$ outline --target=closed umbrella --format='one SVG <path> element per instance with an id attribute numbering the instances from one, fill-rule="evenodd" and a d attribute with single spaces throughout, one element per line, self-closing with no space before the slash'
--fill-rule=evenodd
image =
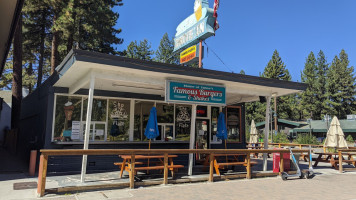
<path id="1" fill-rule="evenodd" d="M 252 144 L 254 144 L 258 143 L 258 134 L 254 120 L 253 119 L 251 123 L 250 138 L 249 143 Z"/>
<path id="2" fill-rule="evenodd" d="M 227 130 L 225 120 L 225 116 L 223 112 L 220 112 L 218 119 L 217 130 L 217 135 L 216 133 L 217 138 L 222 139 L 220 140 L 225 140 L 225 149 L 227 149 L 226 141 L 227 139 Z M 227 161 L 227 157 L 226 155 L 226 159 Z"/>
<path id="3" fill-rule="evenodd" d="M 324 143 L 324 147 L 344 148 L 348 148 L 345 138 L 344 139 L 344 134 L 339 122 L 336 116 L 335 115 L 331 122 L 329 130 L 328 130 L 326 139 Z"/>
<path id="4" fill-rule="evenodd" d="M 151 108 L 150 113 L 148 121 L 144 134 L 149 140 L 149 148 L 150 150 L 151 139 L 154 139 L 159 136 L 159 133 L 157 121 L 157 114 L 156 107 L 152 107 L 152 110 Z"/>

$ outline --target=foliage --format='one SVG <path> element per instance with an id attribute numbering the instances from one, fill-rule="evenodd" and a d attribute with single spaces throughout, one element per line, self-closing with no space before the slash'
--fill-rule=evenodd
<path id="1" fill-rule="evenodd" d="M 356 100 L 356 81 L 355 83 L 356 78 L 354 74 L 354 66 L 349 67 L 349 63 L 348 56 L 344 50 L 342 50 L 339 55 L 339 57 L 335 56 L 328 71 L 327 75 L 328 79 L 327 84 L 327 96 L 329 97 L 326 102 L 329 114 L 334 115 L 341 119 L 346 118 L 347 114 L 355 112 L 356 108 L 355 102 Z"/>
<path id="2" fill-rule="evenodd" d="M 309 133 L 306 134 L 298 134 L 298 135 L 295 141 L 294 142 L 294 143 L 303 144 L 319 144 L 319 142 L 318 142 L 316 137 L 312 135 L 311 137 Z"/>
<path id="3" fill-rule="evenodd" d="M 354 143 L 354 139 L 353 139 L 352 135 L 348 135 L 346 138 L 346 141 L 350 143 Z"/>
<path id="4" fill-rule="evenodd" d="M 316 101 L 315 94 L 316 93 L 317 69 L 316 60 L 314 55 L 313 52 L 311 52 L 306 60 L 304 69 L 301 75 L 301 80 L 302 82 L 307 84 L 307 88 L 302 94 L 301 98 L 302 110 L 304 119 L 309 118 L 313 118 L 313 116 L 316 112 L 317 107 L 316 109 L 315 99 Z"/>
<path id="5" fill-rule="evenodd" d="M 273 140 L 274 143 L 289 143 L 289 141 L 286 134 L 281 132 L 278 132 L 277 135 L 274 135 Z"/>
<path id="6" fill-rule="evenodd" d="M 152 56 L 154 53 L 155 52 L 151 50 L 151 44 L 146 40 L 148 39 L 144 39 L 144 40 L 137 43 L 137 41 L 132 42 L 127 46 L 126 53 L 126 57 L 137 59 L 145 60 L 150 61 L 152 60 Z"/>
<path id="7" fill-rule="evenodd" d="M 160 62 L 172 64 L 179 64 L 179 60 L 178 55 L 174 55 L 173 53 L 174 47 L 174 40 L 172 39 L 170 40 L 167 33 L 165 33 L 162 38 L 160 42 L 160 44 L 156 52 L 155 51 L 156 58 L 155 56 L 155 61 Z"/>
<path id="8" fill-rule="evenodd" d="M 317 61 L 317 79 L 315 85 L 315 105 L 316 109 L 314 114 L 313 119 L 317 120 L 322 119 L 325 114 L 327 114 L 326 106 L 327 94 L 326 88 L 327 80 L 327 74 L 329 66 L 325 57 L 324 53 L 320 50 L 318 54 Z"/>

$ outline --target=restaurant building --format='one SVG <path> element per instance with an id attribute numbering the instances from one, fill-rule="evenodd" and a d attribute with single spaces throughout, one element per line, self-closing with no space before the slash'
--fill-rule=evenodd
<path id="1" fill-rule="evenodd" d="M 36 90 L 23 100 L 22 123 L 19 145 L 26 156 L 31 149 L 83 149 L 86 127 L 90 122 L 89 140 L 89 149 L 143 149 L 148 148 L 148 141 L 144 133 L 151 107 L 155 106 L 157 110 L 157 117 L 160 135 L 151 143 L 151 148 L 172 149 L 210 149 L 225 148 L 223 142 L 216 137 L 218 113 L 225 112 L 228 133 L 227 148 L 245 148 L 245 103 L 297 93 L 305 90 L 306 86 L 301 83 L 292 82 L 211 70 L 194 68 L 155 62 L 145 61 L 81 50 L 72 50 L 56 69 L 56 73 L 51 76 Z M 81 157 L 70 156 L 62 157 L 58 156 L 49 158 L 48 170 L 59 172 L 80 171 L 82 162 Z M 118 160 L 118 156 L 88 156 L 87 171 L 115 169 L 113 162 Z M 187 156 L 179 156 L 180 162 L 188 162 Z M 87 116 L 92 116 L 89 123 Z"/>

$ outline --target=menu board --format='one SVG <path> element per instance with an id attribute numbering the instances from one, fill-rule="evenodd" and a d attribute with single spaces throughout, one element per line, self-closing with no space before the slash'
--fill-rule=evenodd
<path id="1" fill-rule="evenodd" d="M 74 140 L 79 140 L 80 138 L 80 121 L 72 121 L 72 130 L 71 139 Z"/>

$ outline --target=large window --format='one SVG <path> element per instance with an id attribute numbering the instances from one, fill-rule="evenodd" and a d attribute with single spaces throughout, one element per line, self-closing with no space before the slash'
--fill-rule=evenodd
<path id="1" fill-rule="evenodd" d="M 80 125 L 82 97 L 57 96 L 55 107 L 55 113 L 54 130 L 53 141 L 75 141 L 80 140 Z"/>
<path id="2" fill-rule="evenodd" d="M 220 111 L 219 107 L 211 107 L 211 142 L 216 143 L 216 142 L 220 142 L 221 140 L 217 138 L 216 133 L 217 135 L 217 125 L 218 123 L 219 109 Z"/>
<path id="3" fill-rule="evenodd" d="M 191 117 L 191 110 L 192 112 L 191 106 L 185 105 L 176 105 L 176 115 L 175 132 L 176 130 L 175 140 L 180 141 L 189 141 L 190 137 Z"/>
<path id="4" fill-rule="evenodd" d="M 130 101 L 128 100 L 122 100 L 110 99 L 109 102 L 108 123 L 108 127 L 109 127 L 107 135 L 108 135 L 107 140 L 108 141 L 129 141 L 129 135 L 130 113 Z"/>
<path id="5" fill-rule="evenodd" d="M 134 125 L 134 141 L 148 141 L 146 137 L 144 136 L 144 132 L 147 124 L 151 108 L 154 106 L 154 102 L 139 101 L 135 101 L 135 106 Z"/>
<path id="6" fill-rule="evenodd" d="M 233 106 L 229 107 L 229 105 L 226 109 L 226 119 L 228 135 L 228 141 L 242 142 L 241 141 L 241 107 L 237 106 Z"/>

